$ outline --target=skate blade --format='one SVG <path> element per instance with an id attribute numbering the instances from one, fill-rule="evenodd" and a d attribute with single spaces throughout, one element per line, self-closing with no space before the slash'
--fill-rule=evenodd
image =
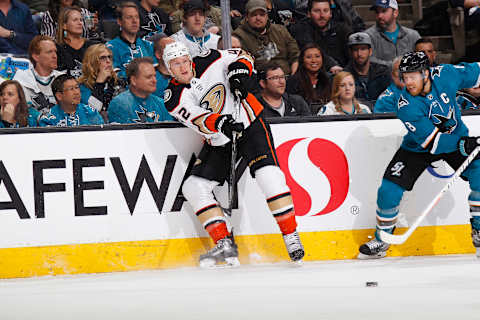
<path id="1" fill-rule="evenodd" d="M 302 259 L 294 261 L 292 260 L 290 261 L 289 266 L 293 268 L 297 268 L 302 267 L 304 263 Z"/>
<path id="2" fill-rule="evenodd" d="M 477 247 L 476 250 L 476 257 L 479 258 L 480 258 L 480 247 Z"/>
<path id="3" fill-rule="evenodd" d="M 225 259 L 225 263 L 219 263 L 218 265 L 214 259 L 205 259 L 201 261 L 200 262 L 200 267 L 206 269 L 215 269 L 230 268 L 234 268 L 240 266 L 240 263 L 237 257 L 230 257 L 232 258 L 227 258 Z"/>
<path id="4" fill-rule="evenodd" d="M 380 259 L 385 257 L 386 256 L 386 252 L 382 252 L 374 255 L 366 255 L 360 252 L 359 253 L 356 259 L 363 260 Z"/>

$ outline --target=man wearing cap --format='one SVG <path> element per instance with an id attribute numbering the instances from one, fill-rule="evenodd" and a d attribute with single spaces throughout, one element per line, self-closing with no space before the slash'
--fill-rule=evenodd
<path id="1" fill-rule="evenodd" d="M 345 71 L 349 71 L 354 76 L 355 82 L 355 97 L 362 102 L 366 104 L 372 109 L 376 99 L 387 87 L 391 81 L 389 68 L 384 65 L 375 63 L 370 61 L 370 57 L 372 56 L 372 43 L 369 35 L 364 32 L 358 32 L 349 36 L 348 43 L 349 50 L 351 57 L 349 64 L 345 67 Z"/>
<path id="2" fill-rule="evenodd" d="M 391 68 L 393 59 L 410 51 L 414 48 L 415 43 L 420 37 L 419 33 L 415 30 L 402 26 L 396 21 L 399 14 L 397 0 L 374 0 L 374 5 L 369 9 L 376 12 L 376 24 L 365 31 L 371 36 L 373 52 L 372 59 L 373 62 L 385 64 Z"/>
<path id="3" fill-rule="evenodd" d="M 220 36 L 209 32 L 205 27 L 206 17 L 206 8 L 204 2 L 201 0 L 188 0 L 183 6 L 183 28 L 171 36 L 175 40 L 184 43 L 187 47 L 191 56 L 193 57 L 201 55 L 207 54 L 209 49 L 216 49 L 217 47 Z"/>
<path id="4" fill-rule="evenodd" d="M 232 33 L 239 38 L 243 49 L 251 53 L 255 58 L 255 66 L 261 68 L 266 65 L 269 61 L 273 61 L 279 64 L 284 72 L 288 75 L 295 73 L 298 67 L 299 47 L 288 31 L 283 25 L 269 23 L 267 4 L 264 0 L 249 0 L 246 6 L 246 15 L 244 20 L 240 26 Z"/>
<path id="5" fill-rule="evenodd" d="M 332 18 L 331 4 L 329 0 L 313 0 L 308 3 L 307 13 L 308 18 L 300 21 L 291 26 L 290 32 L 297 42 L 299 47 L 302 48 L 309 43 L 315 43 L 321 46 L 322 50 L 329 56 L 336 60 L 339 66 L 343 67 L 347 64 L 349 59 L 347 47 L 346 47 L 348 36 L 352 30 L 345 24 L 336 23 Z"/>

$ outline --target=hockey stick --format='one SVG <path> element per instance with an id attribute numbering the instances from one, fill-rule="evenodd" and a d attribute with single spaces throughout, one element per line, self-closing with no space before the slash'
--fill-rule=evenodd
<path id="1" fill-rule="evenodd" d="M 416 229 L 427 215 L 428 215 L 434 206 L 438 203 L 440 199 L 451 187 L 480 152 L 480 146 L 477 146 L 470 154 L 461 165 L 450 179 L 450 180 L 441 190 L 420 216 L 419 215 L 410 227 L 404 234 L 398 235 L 391 234 L 382 230 L 378 233 L 381 240 L 387 243 L 392 244 L 401 244 L 405 242 Z"/>
<path id="2" fill-rule="evenodd" d="M 234 131 L 232 134 L 232 144 L 230 169 L 228 185 L 228 207 L 224 209 L 226 215 L 231 217 L 233 211 L 236 186 L 236 167 L 237 149 L 237 145 L 238 133 Z M 234 119 L 237 120 L 239 116 L 240 112 L 240 106 L 241 102 L 240 95 L 237 91 L 236 93 L 235 102 Z"/>

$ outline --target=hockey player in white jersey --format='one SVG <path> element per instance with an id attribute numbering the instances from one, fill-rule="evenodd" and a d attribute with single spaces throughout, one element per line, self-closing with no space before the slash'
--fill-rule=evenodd
<path id="1" fill-rule="evenodd" d="M 166 45 L 163 55 L 164 62 L 173 78 L 165 92 L 164 99 L 167 110 L 176 118 L 191 129 L 205 137 L 206 141 L 189 176 L 184 183 L 182 191 L 200 221 L 216 245 L 209 251 L 200 257 L 200 266 L 212 266 L 222 263 L 238 265 L 238 250 L 232 235 L 228 231 L 224 214 L 213 194 L 214 187 L 225 182 L 228 176 L 231 161 L 232 135 L 238 133 L 238 143 L 239 157 L 244 157 L 249 165 L 251 175 L 255 177 L 267 200 L 268 205 L 282 233 L 289 256 L 294 261 L 300 261 L 304 255 L 304 250 L 298 234 L 292 198 L 283 173 L 279 167 L 272 137 L 269 126 L 263 119 L 263 107 L 247 89 L 246 84 L 252 72 L 253 64 L 251 57 L 239 49 L 221 50 L 210 50 L 192 59 L 185 45 L 179 42 Z M 236 100 L 241 103 L 238 118 L 233 118 Z"/>

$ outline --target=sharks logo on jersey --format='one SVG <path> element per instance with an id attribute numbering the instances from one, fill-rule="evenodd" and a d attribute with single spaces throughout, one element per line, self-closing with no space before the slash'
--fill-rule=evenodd
<path id="1" fill-rule="evenodd" d="M 394 93 L 390 90 L 388 88 L 377 98 L 380 99 L 381 99 L 385 97 L 392 96 Z"/>
<path id="2" fill-rule="evenodd" d="M 398 101 L 398 109 L 399 109 L 408 105 L 409 105 L 409 104 L 408 100 L 403 97 L 403 95 L 400 95 L 400 97 Z"/>
<path id="3" fill-rule="evenodd" d="M 158 120 L 159 116 L 157 115 L 155 111 L 148 111 L 143 107 L 140 106 L 140 110 L 135 110 L 136 116 L 137 114 L 137 119 L 133 119 L 134 122 L 139 123 L 154 122 L 158 122 Z"/>
<path id="4" fill-rule="evenodd" d="M 436 77 L 434 76 L 440 77 L 441 75 L 441 74 L 443 67 L 442 65 L 438 65 L 440 66 L 432 67 L 431 70 L 431 76 L 433 80 Z"/>
<path id="5" fill-rule="evenodd" d="M 442 110 L 442 113 L 435 113 L 435 110 L 432 110 L 432 115 L 431 119 L 432 119 L 436 127 L 438 127 L 441 132 L 444 133 L 451 134 L 456 128 L 458 123 L 456 119 L 455 118 L 455 111 L 454 107 L 450 106 L 447 115 L 443 114 L 443 110 L 440 105 L 440 110 Z M 438 106 L 438 102 L 435 101 L 436 103 Z M 438 107 L 437 110 L 438 112 Z"/>

